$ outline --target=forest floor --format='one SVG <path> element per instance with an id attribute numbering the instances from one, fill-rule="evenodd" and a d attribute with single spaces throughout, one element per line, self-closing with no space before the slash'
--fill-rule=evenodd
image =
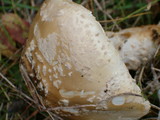
<path id="1" fill-rule="evenodd" d="M 32 99 L 27 89 L 20 73 L 19 67 L 19 63 L 22 51 L 28 36 L 29 27 L 35 15 L 40 7 L 43 0 L 1 0 L 0 3 L 0 120 L 49 120 L 50 118 L 48 114 L 43 111 L 39 111 L 33 103 L 28 100 Z M 153 24 L 158 24 L 160 21 L 160 0 L 72 0 L 80 4 L 81 4 L 85 7 L 91 11 L 96 18 L 101 24 L 105 31 L 118 31 L 127 28 L 138 26 L 148 25 Z M 138 84 L 142 90 L 145 96 L 151 103 L 153 105 L 151 109 L 149 114 L 143 117 L 142 120 L 157 120 L 160 109 L 159 107 L 160 105 L 160 51 L 157 51 L 153 59 L 146 64 L 142 66 L 136 71 L 134 71 L 136 75 L 136 79 Z M 160 114 L 159 117 L 160 120 Z"/>

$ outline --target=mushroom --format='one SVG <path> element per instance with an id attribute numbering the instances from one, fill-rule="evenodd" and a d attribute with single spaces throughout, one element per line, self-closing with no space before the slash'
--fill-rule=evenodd
<path id="1" fill-rule="evenodd" d="M 122 30 L 118 32 L 111 32 L 107 31 L 106 34 L 109 38 L 109 41 L 112 42 L 115 47 L 119 52 L 122 59 L 126 65 L 128 69 L 132 70 L 136 70 L 143 64 L 147 62 L 152 59 L 157 49 L 160 44 L 160 26 L 158 25 L 146 25 L 148 26 L 135 27 Z"/>
<path id="2" fill-rule="evenodd" d="M 69 0 L 46 0 L 35 18 L 31 27 L 28 40 L 22 55 L 20 67 L 23 76 L 30 89 L 30 91 L 36 101 L 43 101 L 44 106 L 47 108 L 53 108 L 52 112 L 57 114 L 65 120 L 135 120 L 143 116 L 149 112 L 150 107 L 150 103 L 142 97 L 140 88 L 136 85 L 135 81 L 130 75 L 125 65 L 121 59 L 118 52 L 108 40 L 101 26 L 92 15 L 90 11 L 79 5 Z M 37 92 L 40 97 L 36 96 Z"/>

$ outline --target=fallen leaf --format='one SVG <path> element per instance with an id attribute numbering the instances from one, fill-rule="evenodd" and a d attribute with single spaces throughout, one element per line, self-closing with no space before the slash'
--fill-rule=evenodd
<path id="1" fill-rule="evenodd" d="M 16 14 L 10 13 L 6 14 L 5 14 L 1 16 L 0 27 L 0 56 L 3 55 L 7 57 L 10 57 L 18 48 L 17 49 L 18 44 L 22 45 L 25 44 L 26 39 L 27 40 L 29 28 L 29 23 L 22 19 Z"/>
<path id="2" fill-rule="evenodd" d="M 21 19 L 17 14 L 16 14 L 8 13 L 10 14 L 5 14 L 1 17 L 2 23 L 8 32 L 10 36 L 11 36 L 13 40 L 21 44 L 24 44 L 27 38 L 29 29 L 29 24 Z"/>

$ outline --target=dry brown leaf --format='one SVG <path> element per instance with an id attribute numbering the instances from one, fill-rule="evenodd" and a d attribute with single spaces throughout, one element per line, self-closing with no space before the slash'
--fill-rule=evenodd
<path id="1" fill-rule="evenodd" d="M 17 44 L 21 44 L 21 45 L 25 44 L 26 39 L 27 39 L 29 28 L 29 23 L 28 23 L 20 18 L 17 14 L 9 13 L 7 14 L 5 14 L 1 16 L 0 31 L 0 45 L 1 43 L 0 50 L 1 50 L 0 55 L 2 54 L 3 55 L 7 57 L 10 57 L 18 48 L 17 49 Z M 3 52 L 2 50 L 3 48 Z"/>

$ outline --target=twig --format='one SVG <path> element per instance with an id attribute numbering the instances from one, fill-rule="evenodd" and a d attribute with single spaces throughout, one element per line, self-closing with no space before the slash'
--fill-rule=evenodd
<path id="1" fill-rule="evenodd" d="M 146 9 L 148 5 L 146 5 L 142 7 L 128 15 L 121 20 L 117 22 L 120 23 L 125 20 L 138 13 L 141 12 L 141 11 Z M 155 0 L 150 3 L 153 4 L 159 1 L 160 0 Z M 112 28 L 114 26 L 112 25 L 108 28 Z"/>
<path id="2" fill-rule="evenodd" d="M 121 18 L 118 18 L 110 20 L 108 20 L 98 21 L 101 23 L 108 23 L 116 21 L 123 21 L 121 20 L 125 19 L 125 17 Z M 132 18 L 144 15 L 151 14 L 151 12 L 145 12 L 137 14 L 127 17 L 129 18 Z"/>
<path id="3" fill-rule="evenodd" d="M 17 89 L 16 86 L 13 85 L 1 72 L 0 75 L 13 89 L 13 91 L 14 91 L 20 94 L 30 101 L 36 104 L 37 104 L 35 101 L 25 94 Z"/>
<path id="4" fill-rule="evenodd" d="M 112 16 L 105 11 L 103 9 L 97 0 L 94 0 L 95 4 L 97 5 L 98 9 L 106 15 L 112 20 L 113 20 Z M 116 22 L 117 21 L 113 21 L 113 22 L 118 29 L 121 30 L 121 29 Z"/>
<path id="5" fill-rule="evenodd" d="M 159 45 L 154 55 L 154 59 L 156 57 L 160 49 L 160 45 Z"/>
<path id="6" fill-rule="evenodd" d="M 16 55 L 21 51 L 23 47 L 19 49 L 14 53 L 15 54 L 11 56 L 8 60 L 4 63 L 3 64 L 0 68 L 0 72 L 11 59 L 12 61 L 12 58 L 16 57 L 14 55 Z"/>
<path id="7" fill-rule="evenodd" d="M 138 75 L 134 78 L 137 80 L 140 87 L 142 90 L 142 80 L 144 72 L 145 66 L 142 66 L 140 70 L 139 68 Z"/>
<path id="8" fill-rule="evenodd" d="M 37 114 L 38 114 L 39 111 L 37 110 L 33 112 L 26 120 L 29 120 Z"/>
<path id="9" fill-rule="evenodd" d="M 16 89 L 16 85 L 15 87 L 4 75 L 0 72 L 0 76 L 11 86 L 15 89 Z"/>
<path id="10" fill-rule="evenodd" d="M 30 79 L 23 65 L 20 65 L 20 68 L 22 69 L 20 69 L 22 72 L 23 73 L 22 76 L 23 77 L 25 81 L 27 86 L 28 86 L 29 90 L 33 89 L 31 90 L 33 91 L 34 89 L 34 93 L 32 92 L 31 94 L 33 98 L 34 96 L 34 101 L 35 99 L 34 103 L 39 104 L 36 106 L 38 106 L 40 110 L 42 110 L 46 109 L 45 105 L 44 105 L 43 101 L 40 97 L 34 85 Z M 48 113 L 52 120 L 54 120 L 54 117 L 53 117 L 51 112 L 47 110 L 45 111 Z M 54 116 L 56 116 L 55 113 Z"/>
<path id="11" fill-rule="evenodd" d="M 154 68 L 153 64 L 151 64 L 151 68 L 153 75 L 153 81 L 157 82 L 158 84 L 159 82 L 158 77 L 155 71 L 156 70 L 152 68 Z"/>
<path id="12" fill-rule="evenodd" d="M 156 109 L 160 111 L 160 107 L 156 106 L 157 105 L 150 104 L 152 108 Z"/>
<path id="13" fill-rule="evenodd" d="M 151 69 L 153 69 L 158 72 L 160 72 L 160 69 L 154 67 Z"/>
<path id="14" fill-rule="evenodd" d="M 9 102 L 10 100 L 10 98 L 5 91 L 1 85 L 0 87 L 2 91 L 6 97 Z"/>

